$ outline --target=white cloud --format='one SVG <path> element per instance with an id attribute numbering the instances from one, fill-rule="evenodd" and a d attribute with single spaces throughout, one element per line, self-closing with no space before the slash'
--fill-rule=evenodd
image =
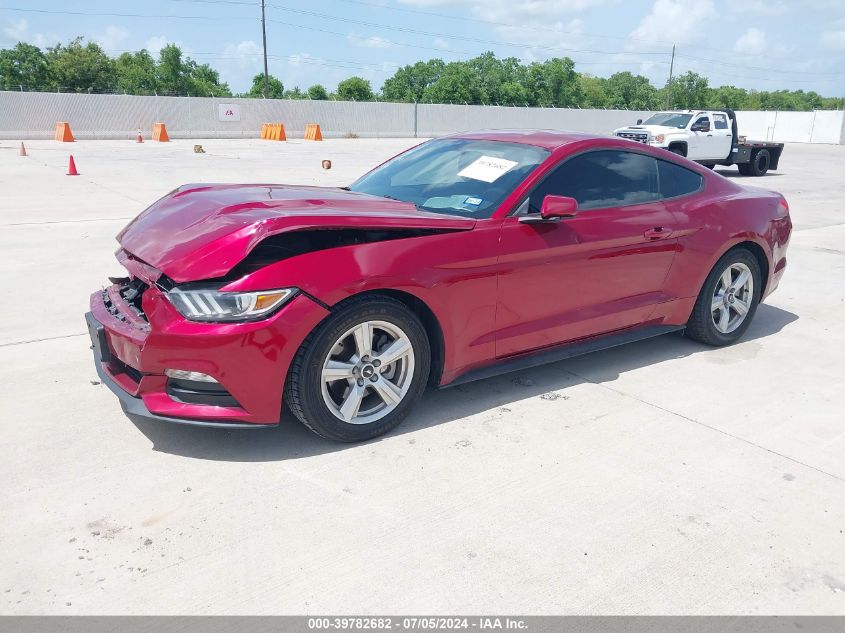
<path id="1" fill-rule="evenodd" d="M 644 17 L 639 24 L 630 34 L 627 46 L 630 50 L 641 49 L 645 46 L 663 43 L 670 41 L 679 45 L 689 44 L 703 39 L 705 34 L 701 26 L 719 18 L 711 0 L 656 0 L 649 14 Z"/>
<path id="2" fill-rule="evenodd" d="M 845 29 L 839 30 L 823 31 L 821 38 L 821 44 L 823 48 L 832 51 L 845 51 Z"/>
<path id="3" fill-rule="evenodd" d="M 10 40 L 19 41 L 23 40 L 28 30 L 28 22 L 26 19 L 22 19 L 17 22 L 11 22 L 9 26 L 4 28 L 3 32 Z"/>
<path id="4" fill-rule="evenodd" d="M 449 43 L 441 38 L 436 38 L 432 41 L 435 48 L 442 50 L 449 50 Z"/>
<path id="5" fill-rule="evenodd" d="M 243 68 L 261 65 L 263 48 L 253 40 L 246 40 L 236 44 L 227 44 L 223 50 L 223 55 L 226 59 L 227 63 L 233 63 Z"/>
<path id="6" fill-rule="evenodd" d="M 125 27 L 110 25 L 106 27 L 104 33 L 96 35 L 93 38 L 103 49 L 109 52 L 118 50 L 123 42 L 129 37 L 129 32 Z"/>
<path id="7" fill-rule="evenodd" d="M 767 43 L 765 33 L 759 29 L 754 27 L 749 27 L 743 35 L 738 38 L 734 47 L 734 51 L 738 53 L 752 55 L 759 55 L 767 50 Z"/>
<path id="8" fill-rule="evenodd" d="M 159 55 L 160 51 L 169 41 L 167 37 L 162 35 L 154 36 L 149 38 L 144 45 L 144 48 L 148 50 L 153 57 L 157 57 Z"/>
<path id="9" fill-rule="evenodd" d="M 347 36 L 347 40 L 353 45 L 366 48 L 370 48 L 385 49 L 393 46 L 393 42 L 387 39 L 377 36 L 363 37 L 355 33 L 351 33 Z"/>
<path id="10" fill-rule="evenodd" d="M 39 33 L 29 34 L 29 24 L 26 19 L 22 19 L 16 22 L 9 22 L 9 26 L 3 28 L 3 34 L 13 44 L 20 42 L 26 42 L 36 46 L 42 49 L 55 45 L 59 40 L 58 36 L 54 34 L 47 34 Z"/>
<path id="11" fill-rule="evenodd" d="M 734 13 L 742 13 L 760 16 L 778 16 L 786 14 L 790 9 L 786 2 L 775 0 L 745 0 L 741 2 L 729 1 L 729 8 Z"/>

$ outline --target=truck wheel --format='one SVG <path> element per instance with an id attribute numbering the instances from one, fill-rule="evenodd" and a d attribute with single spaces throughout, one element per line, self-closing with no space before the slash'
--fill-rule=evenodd
<path id="1" fill-rule="evenodd" d="M 753 175 L 750 164 L 738 164 L 737 166 L 740 174 L 744 176 L 751 176 Z"/>
<path id="2" fill-rule="evenodd" d="M 750 175 L 759 177 L 765 175 L 769 168 L 771 160 L 770 154 L 767 149 L 760 149 L 752 154 L 749 166 Z"/>
<path id="3" fill-rule="evenodd" d="M 685 156 L 685 152 L 682 146 L 673 146 L 668 149 L 669 152 L 682 156 Z"/>

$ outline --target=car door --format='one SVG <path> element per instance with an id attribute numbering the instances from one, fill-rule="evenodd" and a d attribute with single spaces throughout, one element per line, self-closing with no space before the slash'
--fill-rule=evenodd
<path id="1" fill-rule="evenodd" d="M 730 128 L 730 122 L 726 114 L 720 113 L 713 113 L 711 116 L 713 122 L 712 135 L 712 158 L 723 160 L 729 156 L 733 142 L 732 132 Z"/>
<path id="2" fill-rule="evenodd" d="M 709 115 L 704 113 L 695 116 L 690 126 L 689 131 L 687 154 L 687 158 L 694 160 L 703 160 L 715 158 L 715 152 L 713 146 L 713 136 L 712 132 L 713 126 Z"/>
<path id="3" fill-rule="evenodd" d="M 496 356 L 503 357 L 633 326 L 647 321 L 657 304 L 664 299 L 663 285 L 674 257 L 676 242 L 672 237 L 672 217 L 659 197 L 656 159 L 637 152 L 617 150 L 591 150 L 565 160 L 537 185 L 515 214 L 503 221 L 499 265 L 496 319 Z M 537 223 L 525 223 L 526 215 L 536 220 L 543 198 L 549 194 L 574 197 L 580 206 L 575 217 Z"/>

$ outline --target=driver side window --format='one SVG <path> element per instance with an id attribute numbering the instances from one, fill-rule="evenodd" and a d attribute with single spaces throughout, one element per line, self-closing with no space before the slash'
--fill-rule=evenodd
<path id="1" fill-rule="evenodd" d="M 658 185 L 657 162 L 654 158 L 633 152 L 613 150 L 601 150 L 584 153 L 565 161 L 534 189 L 529 198 L 529 213 L 539 213 L 544 197 L 549 194 L 572 197 L 578 201 L 579 210 L 584 210 L 626 206 L 654 201 L 660 198 Z"/>
<path id="2" fill-rule="evenodd" d="M 691 125 L 691 130 L 700 127 L 710 127 L 710 121 L 708 116 L 704 115 L 696 119 L 692 126 Z"/>

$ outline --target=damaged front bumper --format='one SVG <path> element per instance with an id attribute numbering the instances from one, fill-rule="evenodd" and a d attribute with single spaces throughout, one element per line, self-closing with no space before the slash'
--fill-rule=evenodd
<path id="1" fill-rule="evenodd" d="M 115 285 L 91 295 L 90 310 L 86 315 L 96 369 L 102 381 L 118 398 L 127 415 L 156 421 L 224 428 L 257 428 L 277 426 L 280 418 L 284 383 L 291 360 L 306 336 L 327 313 L 324 308 L 305 296 L 294 298 L 278 312 L 265 320 L 246 323 L 200 323 L 186 320 L 154 285 L 145 289 L 139 302 L 128 301 L 125 286 Z M 164 375 L 167 369 L 204 373 L 215 380 L 210 389 L 200 384 L 172 379 Z"/>

